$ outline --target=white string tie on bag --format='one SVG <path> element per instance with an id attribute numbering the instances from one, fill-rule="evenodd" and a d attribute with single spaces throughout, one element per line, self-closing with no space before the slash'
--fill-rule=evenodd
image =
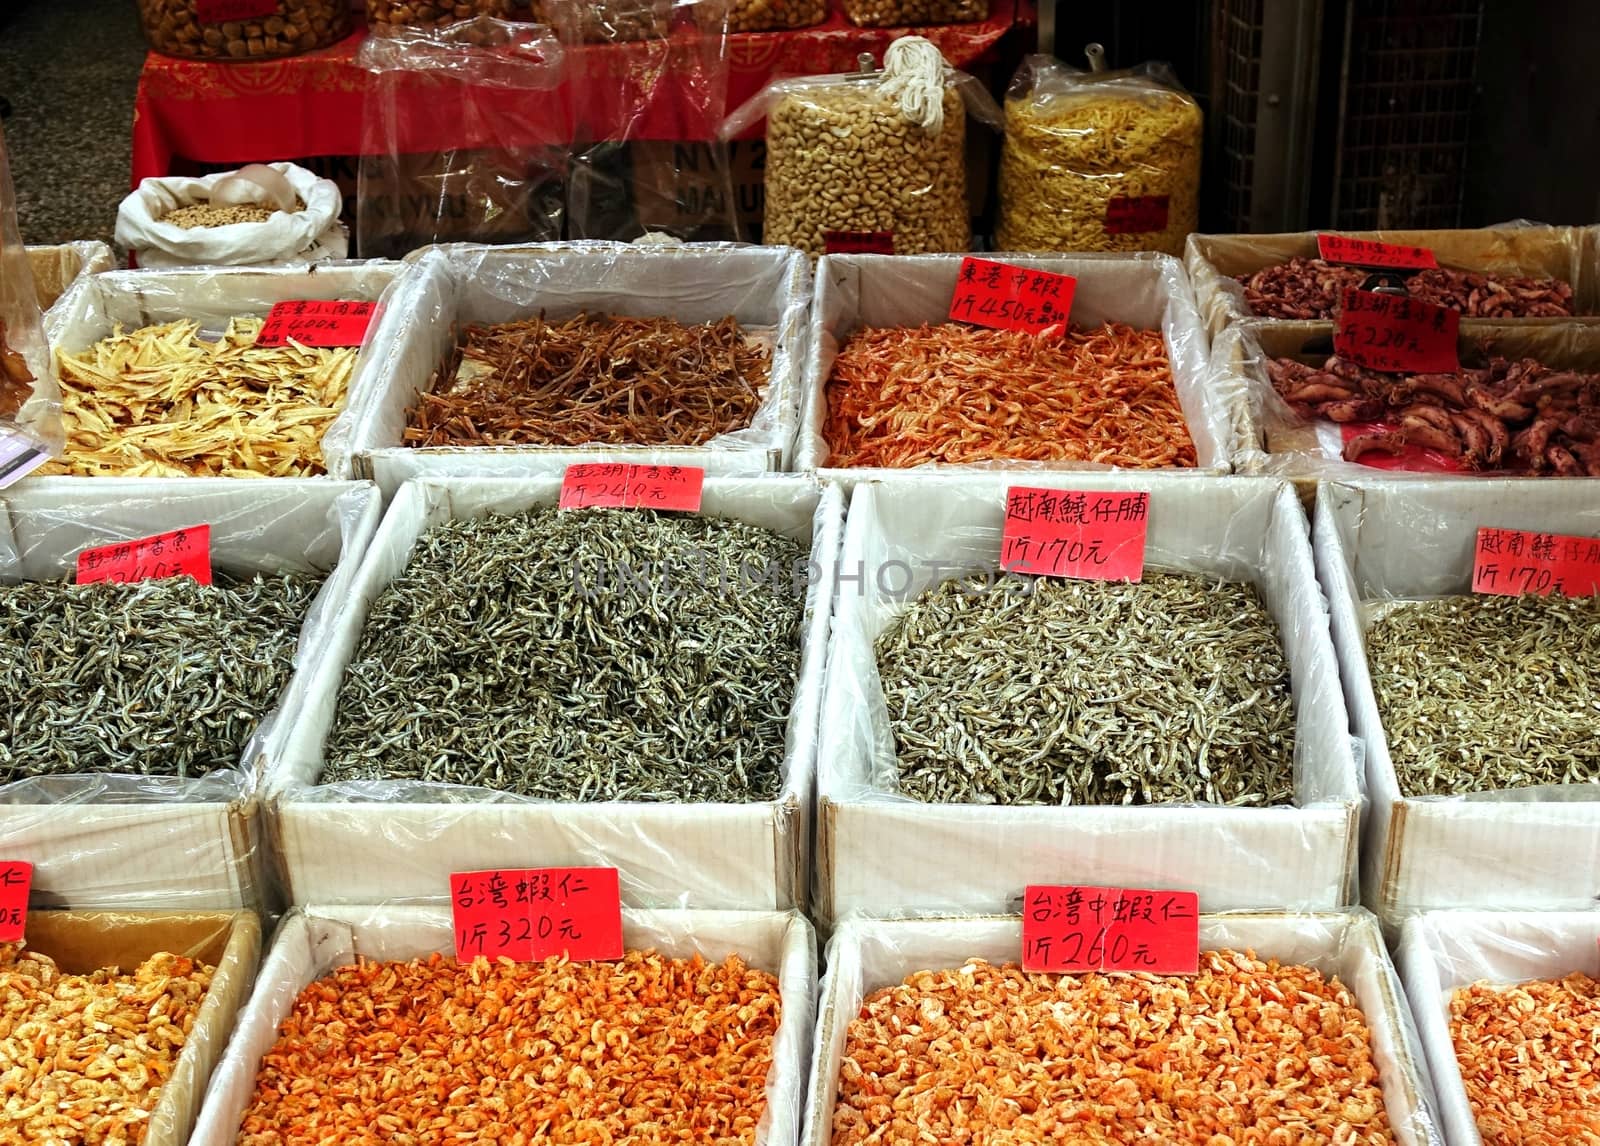
<path id="1" fill-rule="evenodd" d="M 884 77 L 880 84 L 880 91 L 887 96 L 898 97 L 901 113 L 908 120 L 937 135 L 942 129 L 945 61 L 938 47 L 924 37 L 906 35 L 890 44 L 884 55 Z"/>

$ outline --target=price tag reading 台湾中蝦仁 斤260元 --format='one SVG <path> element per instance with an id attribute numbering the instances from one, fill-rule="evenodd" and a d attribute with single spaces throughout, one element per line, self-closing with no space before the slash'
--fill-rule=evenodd
<path id="1" fill-rule="evenodd" d="M 695 512 L 701 508 L 704 476 L 704 468 L 613 463 L 581 463 L 568 466 L 564 474 L 558 509 L 598 508 L 638 508 Z"/>
<path id="2" fill-rule="evenodd" d="M 32 864 L 22 861 L 0 861 L 0 943 L 13 943 L 21 941 L 24 937 L 31 882 Z"/>
<path id="3" fill-rule="evenodd" d="M 1169 975 L 1197 973 L 1199 949 L 1199 906 L 1196 892 L 1144 890 L 1064 885 L 1030 885 L 1025 890 L 1022 921 L 1024 970 L 1071 973 L 1119 971 Z"/>
<path id="4" fill-rule="evenodd" d="M 104 581 L 129 583 L 188 575 L 205 585 L 212 584 L 209 525 L 198 525 L 132 541 L 96 547 L 79 551 L 76 564 L 76 582 L 82 584 Z"/>
<path id="5" fill-rule="evenodd" d="M 1526 594 L 1545 596 L 1553 593 L 1573 597 L 1593 596 L 1600 592 L 1600 539 L 1577 536 L 1485 527 L 1478 530 L 1475 547 L 1472 591 L 1481 594 L 1516 596 Z"/>
<path id="6" fill-rule="evenodd" d="M 1007 489 L 1001 544 L 1000 564 L 1008 572 L 1087 579 L 1138 582 L 1142 579 L 1149 508 L 1148 492 L 1108 491 L 1080 491 L 1014 486 Z"/>
<path id="7" fill-rule="evenodd" d="M 1066 330 L 1076 286 L 1075 277 L 970 257 L 962 259 L 948 315 L 951 320 L 998 329 L 1018 330 L 1033 334 L 1059 327 L 1062 332 Z"/>
<path id="8" fill-rule="evenodd" d="M 531 962 L 562 955 L 576 961 L 617 959 L 623 954 L 619 877 L 617 868 L 583 867 L 575 868 L 501 869 L 451 874 L 450 880 L 456 959 L 465 963 L 479 957 Z"/>

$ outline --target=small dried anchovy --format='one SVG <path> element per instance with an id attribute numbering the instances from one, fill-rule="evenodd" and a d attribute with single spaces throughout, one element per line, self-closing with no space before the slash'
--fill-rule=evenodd
<path id="1" fill-rule="evenodd" d="M 1449 795 L 1543 785 L 1590 783 L 1600 778 L 1600 598 L 1484 596 L 1384 603 L 1377 610 L 1366 636 L 1372 682 L 1389 748 L 1402 790 L 1411 795 Z"/>
<path id="2" fill-rule="evenodd" d="M 877 641 L 879 669 L 897 751 L 901 791 L 925 802 L 1015 805 L 1195 802 L 1269 806 L 1293 801 L 1294 720 L 1289 671 L 1274 623 L 1253 586 L 1174 574 L 1147 574 L 1142 584 L 1039 579 L 1020 592 L 1015 581 L 948 581 L 914 601 Z"/>
<path id="3" fill-rule="evenodd" d="M 405 570 L 376 601 L 342 686 L 323 781 L 408 780 L 479 786 L 540 799 L 747 802 L 774 798 L 779 791 L 789 712 L 797 677 L 804 599 L 793 572 L 805 564 L 807 545 L 731 519 L 626 511 L 537 509 L 526 513 L 449 521 L 422 535 Z"/>
<path id="4" fill-rule="evenodd" d="M 291 676 L 301 622 L 322 580 L 301 574 L 233 579 L 219 573 L 211 587 L 184 576 L 132 584 L 31 582 L 0 587 L 0 696 L 8 717 L 0 727 L 0 782 L 81 772 L 192 778 L 239 766 L 242 751 L 262 716 L 273 706 Z"/>

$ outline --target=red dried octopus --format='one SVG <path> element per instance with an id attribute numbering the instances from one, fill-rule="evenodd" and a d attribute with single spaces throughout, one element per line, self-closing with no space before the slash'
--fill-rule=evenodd
<path id="1" fill-rule="evenodd" d="M 1344 458 L 1353 461 L 1371 450 L 1397 453 L 1412 444 L 1458 459 L 1466 468 L 1564 476 L 1600 476 L 1600 374 L 1552 369 L 1531 358 L 1512 360 L 1491 356 L 1486 366 L 1453 373 L 1383 374 L 1334 356 L 1319 368 L 1286 358 L 1268 359 L 1267 367 L 1274 387 L 1296 413 L 1342 423 L 1381 422 L 1394 428 L 1356 436 L 1345 445 Z"/>
<path id="2" fill-rule="evenodd" d="M 1413 298 L 1460 311 L 1467 318 L 1568 317 L 1574 313 L 1572 286 L 1558 279 L 1487 274 L 1444 268 L 1417 271 L 1405 280 L 1407 292 Z M 1284 319 L 1328 319 L 1337 315 L 1345 289 L 1359 288 L 1371 273 L 1365 269 L 1299 257 L 1238 278 L 1245 288 L 1246 300 L 1255 316 Z"/>

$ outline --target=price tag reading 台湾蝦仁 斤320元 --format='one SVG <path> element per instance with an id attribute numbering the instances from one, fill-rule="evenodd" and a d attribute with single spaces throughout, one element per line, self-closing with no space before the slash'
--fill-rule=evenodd
<path id="1" fill-rule="evenodd" d="M 1485 527 L 1478 530 L 1475 546 L 1472 587 L 1473 593 L 1515 596 L 1529 594 L 1544 596 L 1554 593 L 1572 597 L 1585 597 L 1600 594 L 1600 539 L 1577 536 Z"/>
<path id="2" fill-rule="evenodd" d="M 1056 327 L 1066 332 L 1077 280 L 1071 276 L 970 257 L 962 259 L 948 315 L 950 320 L 998 329 L 1019 330 L 1035 335 Z"/>
<path id="3" fill-rule="evenodd" d="M 1000 564 L 1008 572 L 1087 579 L 1138 582 L 1142 579 L 1149 508 L 1148 492 L 1066 490 L 1016 486 L 1007 489 L 1001 544 Z"/>
<path id="4" fill-rule="evenodd" d="M 623 952 L 619 878 L 617 868 L 583 867 L 575 868 L 499 869 L 451 874 L 450 885 L 457 962 L 469 962 L 478 957 L 533 961 L 564 955 L 575 961 L 619 959 Z"/>
<path id="5" fill-rule="evenodd" d="M 1030 885 L 1025 889 L 1022 921 L 1024 970 L 1066 973 L 1105 972 L 1144 972 L 1167 975 L 1194 974 L 1198 969 L 1199 939 L 1199 906 L 1196 892 L 1143 890 L 1065 885 Z"/>
<path id="6" fill-rule="evenodd" d="M 198 525 L 132 541 L 85 549 L 78 554 L 76 565 L 76 580 L 78 584 L 106 581 L 129 583 L 188 575 L 205 585 L 212 584 L 209 525 Z"/>
<path id="7" fill-rule="evenodd" d="M 32 864 L 22 861 L 0 861 L 0 943 L 16 943 L 24 938 L 31 883 Z"/>

